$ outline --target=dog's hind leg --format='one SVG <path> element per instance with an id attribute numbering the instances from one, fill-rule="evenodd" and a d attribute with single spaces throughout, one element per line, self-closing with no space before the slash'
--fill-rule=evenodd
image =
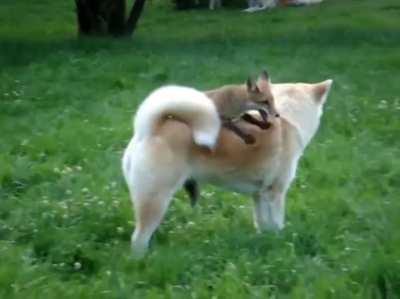
<path id="1" fill-rule="evenodd" d="M 160 224 L 172 199 L 173 188 L 170 190 L 159 190 L 154 193 L 149 192 L 149 193 L 138 195 L 134 198 L 134 206 L 135 210 L 136 226 L 131 240 L 133 253 L 135 257 L 140 258 L 146 253 L 150 241 L 153 234 Z"/>
<path id="2" fill-rule="evenodd" d="M 125 168 L 125 175 L 129 188 L 135 212 L 136 223 L 135 230 L 132 236 L 132 247 L 134 256 L 140 258 L 146 253 L 151 237 L 160 224 L 165 214 L 175 192 L 180 188 L 187 177 L 186 163 L 182 156 L 172 152 L 168 145 L 160 140 L 147 145 L 136 145 L 132 152 L 125 153 L 124 164 L 131 166 Z"/>
<path id="3" fill-rule="evenodd" d="M 156 179 L 151 182 L 153 188 L 145 190 L 141 187 L 139 192 L 133 192 L 132 199 L 135 211 L 135 216 L 136 224 L 134 232 L 132 236 L 132 248 L 135 257 L 142 257 L 146 252 L 153 234 L 160 224 L 165 214 L 174 194 L 182 184 L 185 178 L 184 176 L 178 175 L 168 174 L 168 179 L 162 178 Z"/>

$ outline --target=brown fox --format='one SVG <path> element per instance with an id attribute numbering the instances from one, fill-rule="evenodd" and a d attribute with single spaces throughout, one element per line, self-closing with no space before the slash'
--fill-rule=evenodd
<path id="1" fill-rule="evenodd" d="M 270 83 L 268 73 L 264 70 L 258 78 L 256 82 L 249 78 L 245 84 L 237 85 L 227 85 L 217 89 L 206 91 L 205 94 L 212 100 L 216 107 L 222 122 L 222 126 L 234 132 L 247 144 L 251 144 L 255 142 L 254 137 L 248 134 L 235 125 L 235 121 L 242 119 L 263 129 L 267 129 L 271 126 L 268 121 L 268 117 L 280 117 L 276 110 L 273 96 L 270 89 Z M 251 110 L 256 110 L 261 114 L 262 121 L 245 112 L 247 112 Z"/>
<path id="2" fill-rule="evenodd" d="M 235 121 L 242 120 L 257 126 L 263 129 L 268 129 L 271 125 L 268 120 L 269 116 L 276 117 L 280 117 L 276 109 L 274 98 L 271 92 L 268 72 L 264 71 L 259 75 L 257 82 L 249 78 L 244 85 L 228 85 L 214 90 L 206 91 L 206 95 L 214 102 L 222 122 L 222 126 L 234 132 L 247 144 L 251 144 L 255 143 L 255 139 L 252 135 L 245 132 L 235 124 Z M 189 195 L 192 207 L 195 205 L 199 197 L 199 190 L 197 182 L 194 179 L 190 178 L 185 181 L 184 186 Z M 260 114 L 262 121 L 247 113 L 250 110 L 257 110 Z"/>

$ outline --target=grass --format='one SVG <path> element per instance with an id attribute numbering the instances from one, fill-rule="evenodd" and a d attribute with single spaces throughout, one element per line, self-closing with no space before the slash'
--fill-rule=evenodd
<path id="1" fill-rule="evenodd" d="M 398 72 L 400 68 L 399 7 L 398 0 L 329 0 L 322 5 L 305 8 L 277 9 L 268 13 L 246 14 L 236 10 L 177 12 L 154 1 L 148 5 L 133 40 L 98 39 L 77 40 L 72 1 L 25 1 L 2 0 L 0 7 L 0 185 L 0 298 L 400 298 L 400 203 L 399 199 L 400 175 L 400 104 Z M 210 187 L 204 189 L 203 198 L 196 209 L 191 209 L 184 192 L 178 194 L 164 222 L 155 236 L 153 249 L 144 261 L 131 260 L 129 242 L 134 223 L 127 190 L 121 176 L 120 163 L 121 152 L 132 134 L 131 121 L 137 105 L 153 89 L 165 83 L 177 83 L 204 89 L 244 80 L 248 74 L 258 72 L 266 66 L 275 82 L 290 81 L 320 81 L 331 77 L 335 81 L 318 134 L 307 150 L 300 164 L 297 178 L 288 195 L 287 226 L 281 233 L 256 235 L 252 226 L 251 202 L 248 198 Z"/>

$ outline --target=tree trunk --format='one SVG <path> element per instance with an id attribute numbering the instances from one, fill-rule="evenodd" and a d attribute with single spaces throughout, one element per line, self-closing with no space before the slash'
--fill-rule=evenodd
<path id="1" fill-rule="evenodd" d="M 80 36 L 103 36 L 108 35 L 117 36 L 132 35 L 136 27 L 138 21 L 143 10 L 144 6 L 146 0 L 136 0 L 130 12 L 128 20 L 125 21 L 126 7 L 125 0 L 75 0 L 78 26 L 78 31 Z"/>
<path id="2" fill-rule="evenodd" d="M 138 21 L 143 10 L 144 6 L 146 0 L 136 0 L 132 8 L 128 19 L 126 25 L 125 30 L 125 34 L 127 35 L 131 35 L 134 31 L 136 27 Z"/>

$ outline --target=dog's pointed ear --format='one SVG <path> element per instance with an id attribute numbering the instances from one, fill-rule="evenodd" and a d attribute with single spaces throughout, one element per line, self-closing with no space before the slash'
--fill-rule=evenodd
<path id="1" fill-rule="evenodd" d="M 313 89 L 314 97 L 316 102 L 319 103 L 323 104 L 326 100 L 332 85 L 333 81 L 332 79 L 329 79 L 322 82 L 315 84 L 314 83 Z"/>
<path id="2" fill-rule="evenodd" d="M 246 82 L 247 90 L 248 92 L 259 93 L 260 91 L 258 87 L 256 82 L 250 77 L 249 77 Z"/>
<path id="3" fill-rule="evenodd" d="M 259 89 L 263 92 L 268 92 L 270 89 L 270 77 L 267 71 L 265 70 L 263 70 L 259 76 L 257 80 L 257 85 Z"/>

